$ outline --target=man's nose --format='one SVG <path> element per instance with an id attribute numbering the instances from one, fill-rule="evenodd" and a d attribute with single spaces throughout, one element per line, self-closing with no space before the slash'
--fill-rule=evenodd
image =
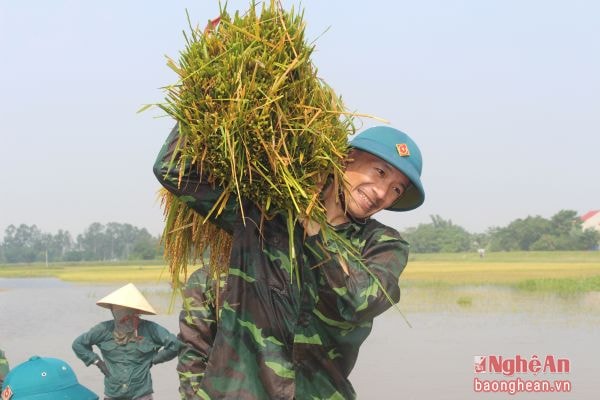
<path id="1" fill-rule="evenodd" d="M 392 201 L 396 199 L 396 193 L 394 185 L 392 182 L 380 185 L 377 185 L 377 189 L 373 192 L 376 193 L 378 204 L 380 205 L 386 201 L 392 199 Z"/>
<path id="2" fill-rule="evenodd" d="M 387 185 L 374 185 L 372 192 L 373 192 L 373 200 L 379 203 L 385 199 L 388 191 L 388 189 Z"/>

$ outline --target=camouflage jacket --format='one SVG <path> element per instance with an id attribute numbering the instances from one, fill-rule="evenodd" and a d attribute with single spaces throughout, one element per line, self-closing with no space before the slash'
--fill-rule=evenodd
<path id="1" fill-rule="evenodd" d="M 306 238 L 300 224 L 295 227 L 293 239 L 297 253 L 298 271 L 291 272 L 287 224 L 283 216 L 263 221 L 262 230 L 258 229 L 261 218 L 259 209 L 248 203 L 243 203 L 245 222 L 241 219 L 240 206 L 233 202 L 213 221 L 234 236 L 228 275 L 221 300 L 219 319 L 215 325 L 213 296 L 203 277 L 192 277 L 184 301 L 180 338 L 189 345 L 180 355 L 179 371 L 184 380 L 196 377 L 191 393 L 179 389 L 185 399 L 351 399 L 357 396 L 348 378 L 357 358 L 359 347 L 371 331 L 373 318 L 386 310 L 400 299 L 398 279 L 407 262 L 408 245 L 396 231 L 372 219 L 363 224 L 351 222 L 335 227 L 336 231 L 360 250 L 364 263 L 348 262 L 349 276 L 343 272 L 336 255 L 338 251 L 333 243 L 325 243 L 320 234 Z M 161 184 L 198 212 L 205 215 L 222 192 L 202 181 L 195 168 L 188 166 L 179 185 L 178 170 L 169 163 L 176 148 L 178 133 L 176 126 L 163 147 L 154 166 L 154 171 Z"/>
<path id="2" fill-rule="evenodd" d="M 2 388 L 2 385 L 5 378 L 9 371 L 9 365 L 5 355 L 3 351 L 1 349 L 0 351 L 0 388 Z"/>

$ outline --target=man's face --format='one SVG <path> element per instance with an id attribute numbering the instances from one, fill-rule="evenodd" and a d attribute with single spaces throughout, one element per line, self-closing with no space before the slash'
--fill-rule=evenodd
<path id="1" fill-rule="evenodd" d="M 345 197 L 347 212 L 352 216 L 359 219 L 366 219 L 381 210 L 390 207 L 404 192 L 410 184 L 410 180 L 401 172 L 385 161 L 367 152 L 354 149 L 349 153 L 349 160 L 345 172 L 345 178 L 347 185 L 345 189 Z"/>

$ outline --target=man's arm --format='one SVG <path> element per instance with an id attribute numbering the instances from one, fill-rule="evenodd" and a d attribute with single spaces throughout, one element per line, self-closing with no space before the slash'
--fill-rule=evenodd
<path id="1" fill-rule="evenodd" d="M 8 361 L 3 351 L 1 349 L 0 352 L 0 388 L 2 387 L 2 383 L 9 371 L 9 366 Z"/>
<path id="2" fill-rule="evenodd" d="M 157 364 L 168 361 L 176 357 L 182 344 L 177 338 L 176 336 L 160 325 L 149 321 L 145 322 L 150 323 L 151 331 L 151 336 L 154 343 L 160 345 L 162 348 L 153 356 L 152 363 Z"/>
<path id="3" fill-rule="evenodd" d="M 367 238 L 362 249 L 362 263 L 352 259 L 352 256 L 341 257 L 339 249 L 326 246 L 327 256 L 330 260 L 319 269 L 321 283 L 319 291 L 319 303 L 318 310 L 326 317 L 341 316 L 344 321 L 355 323 L 371 320 L 388 309 L 400 299 L 399 277 L 407 263 L 409 247 L 396 231 L 389 229 L 379 229 Z M 348 271 L 344 271 L 343 264 Z"/>
<path id="4" fill-rule="evenodd" d="M 72 345 L 72 348 L 77 357 L 83 361 L 86 366 L 88 366 L 102 359 L 93 350 L 93 345 L 96 345 L 102 341 L 106 332 L 103 322 L 91 328 L 88 332 L 84 333 L 75 339 Z"/>
<path id="5" fill-rule="evenodd" d="M 177 125 L 175 125 L 159 153 L 153 168 L 154 173 L 160 183 L 181 201 L 201 215 L 206 216 L 212 209 L 223 193 L 222 189 L 208 183 L 201 175 L 197 167 L 188 159 L 182 160 L 181 149 L 185 144 L 185 137 L 181 134 Z M 230 198 L 226 206 L 216 218 L 213 214 L 209 220 L 230 233 L 237 216 L 235 199 Z"/>

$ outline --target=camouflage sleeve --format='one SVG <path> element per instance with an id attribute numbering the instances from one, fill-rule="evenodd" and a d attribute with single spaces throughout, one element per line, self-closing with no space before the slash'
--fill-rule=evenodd
<path id="1" fill-rule="evenodd" d="M 104 323 L 100 323 L 89 330 L 88 332 L 84 333 L 75 339 L 72 345 L 72 348 L 77 357 L 83 361 L 86 366 L 88 366 L 101 358 L 93 350 L 93 345 L 100 343 L 106 338 L 107 330 Z"/>
<path id="2" fill-rule="evenodd" d="M 2 385 L 4 378 L 5 378 L 9 371 L 9 365 L 5 355 L 3 351 L 1 349 L 0 352 L 0 387 L 1 389 Z"/>
<path id="3" fill-rule="evenodd" d="M 225 281 L 225 274 L 218 279 L 211 279 L 206 268 L 201 268 L 192 273 L 183 292 L 183 304 L 179 319 L 180 332 L 179 339 L 184 343 L 179 353 L 177 369 L 179 375 L 180 385 L 179 391 L 182 399 L 194 399 L 201 398 L 199 390 L 201 381 L 204 375 L 206 364 L 216 333 L 218 302 L 218 293 L 220 293 Z M 218 283 L 219 289 L 215 288 Z"/>
<path id="4" fill-rule="evenodd" d="M 319 292 L 319 300 L 322 308 L 338 311 L 334 315 L 339 315 L 348 322 L 357 323 L 369 320 L 382 313 L 399 301 L 400 297 L 399 277 L 407 263 L 409 247 L 396 231 L 391 229 L 387 229 L 378 231 L 366 239 L 362 248 L 362 263 L 350 260 L 342 261 L 336 248 L 328 248 L 331 254 L 331 260 L 319 269 L 326 287 Z M 345 273 L 340 265 L 341 261 L 347 265 L 350 274 Z"/>
<path id="5" fill-rule="evenodd" d="M 151 337 L 154 343 L 163 347 L 153 356 L 152 363 L 157 364 L 171 360 L 176 357 L 181 346 L 181 343 L 176 336 L 160 325 L 153 322 L 148 321 L 151 325 Z"/>
<path id="6" fill-rule="evenodd" d="M 178 125 L 175 125 L 159 153 L 153 168 L 154 174 L 162 185 L 187 205 L 201 215 L 208 215 L 223 193 L 222 189 L 210 184 L 203 178 L 198 169 L 189 159 L 183 160 L 180 149 L 184 146 L 185 137 L 180 134 Z M 237 216 L 237 203 L 234 198 L 230 198 L 226 205 L 217 217 L 211 215 L 211 221 L 226 231 L 231 233 L 233 224 Z"/>

